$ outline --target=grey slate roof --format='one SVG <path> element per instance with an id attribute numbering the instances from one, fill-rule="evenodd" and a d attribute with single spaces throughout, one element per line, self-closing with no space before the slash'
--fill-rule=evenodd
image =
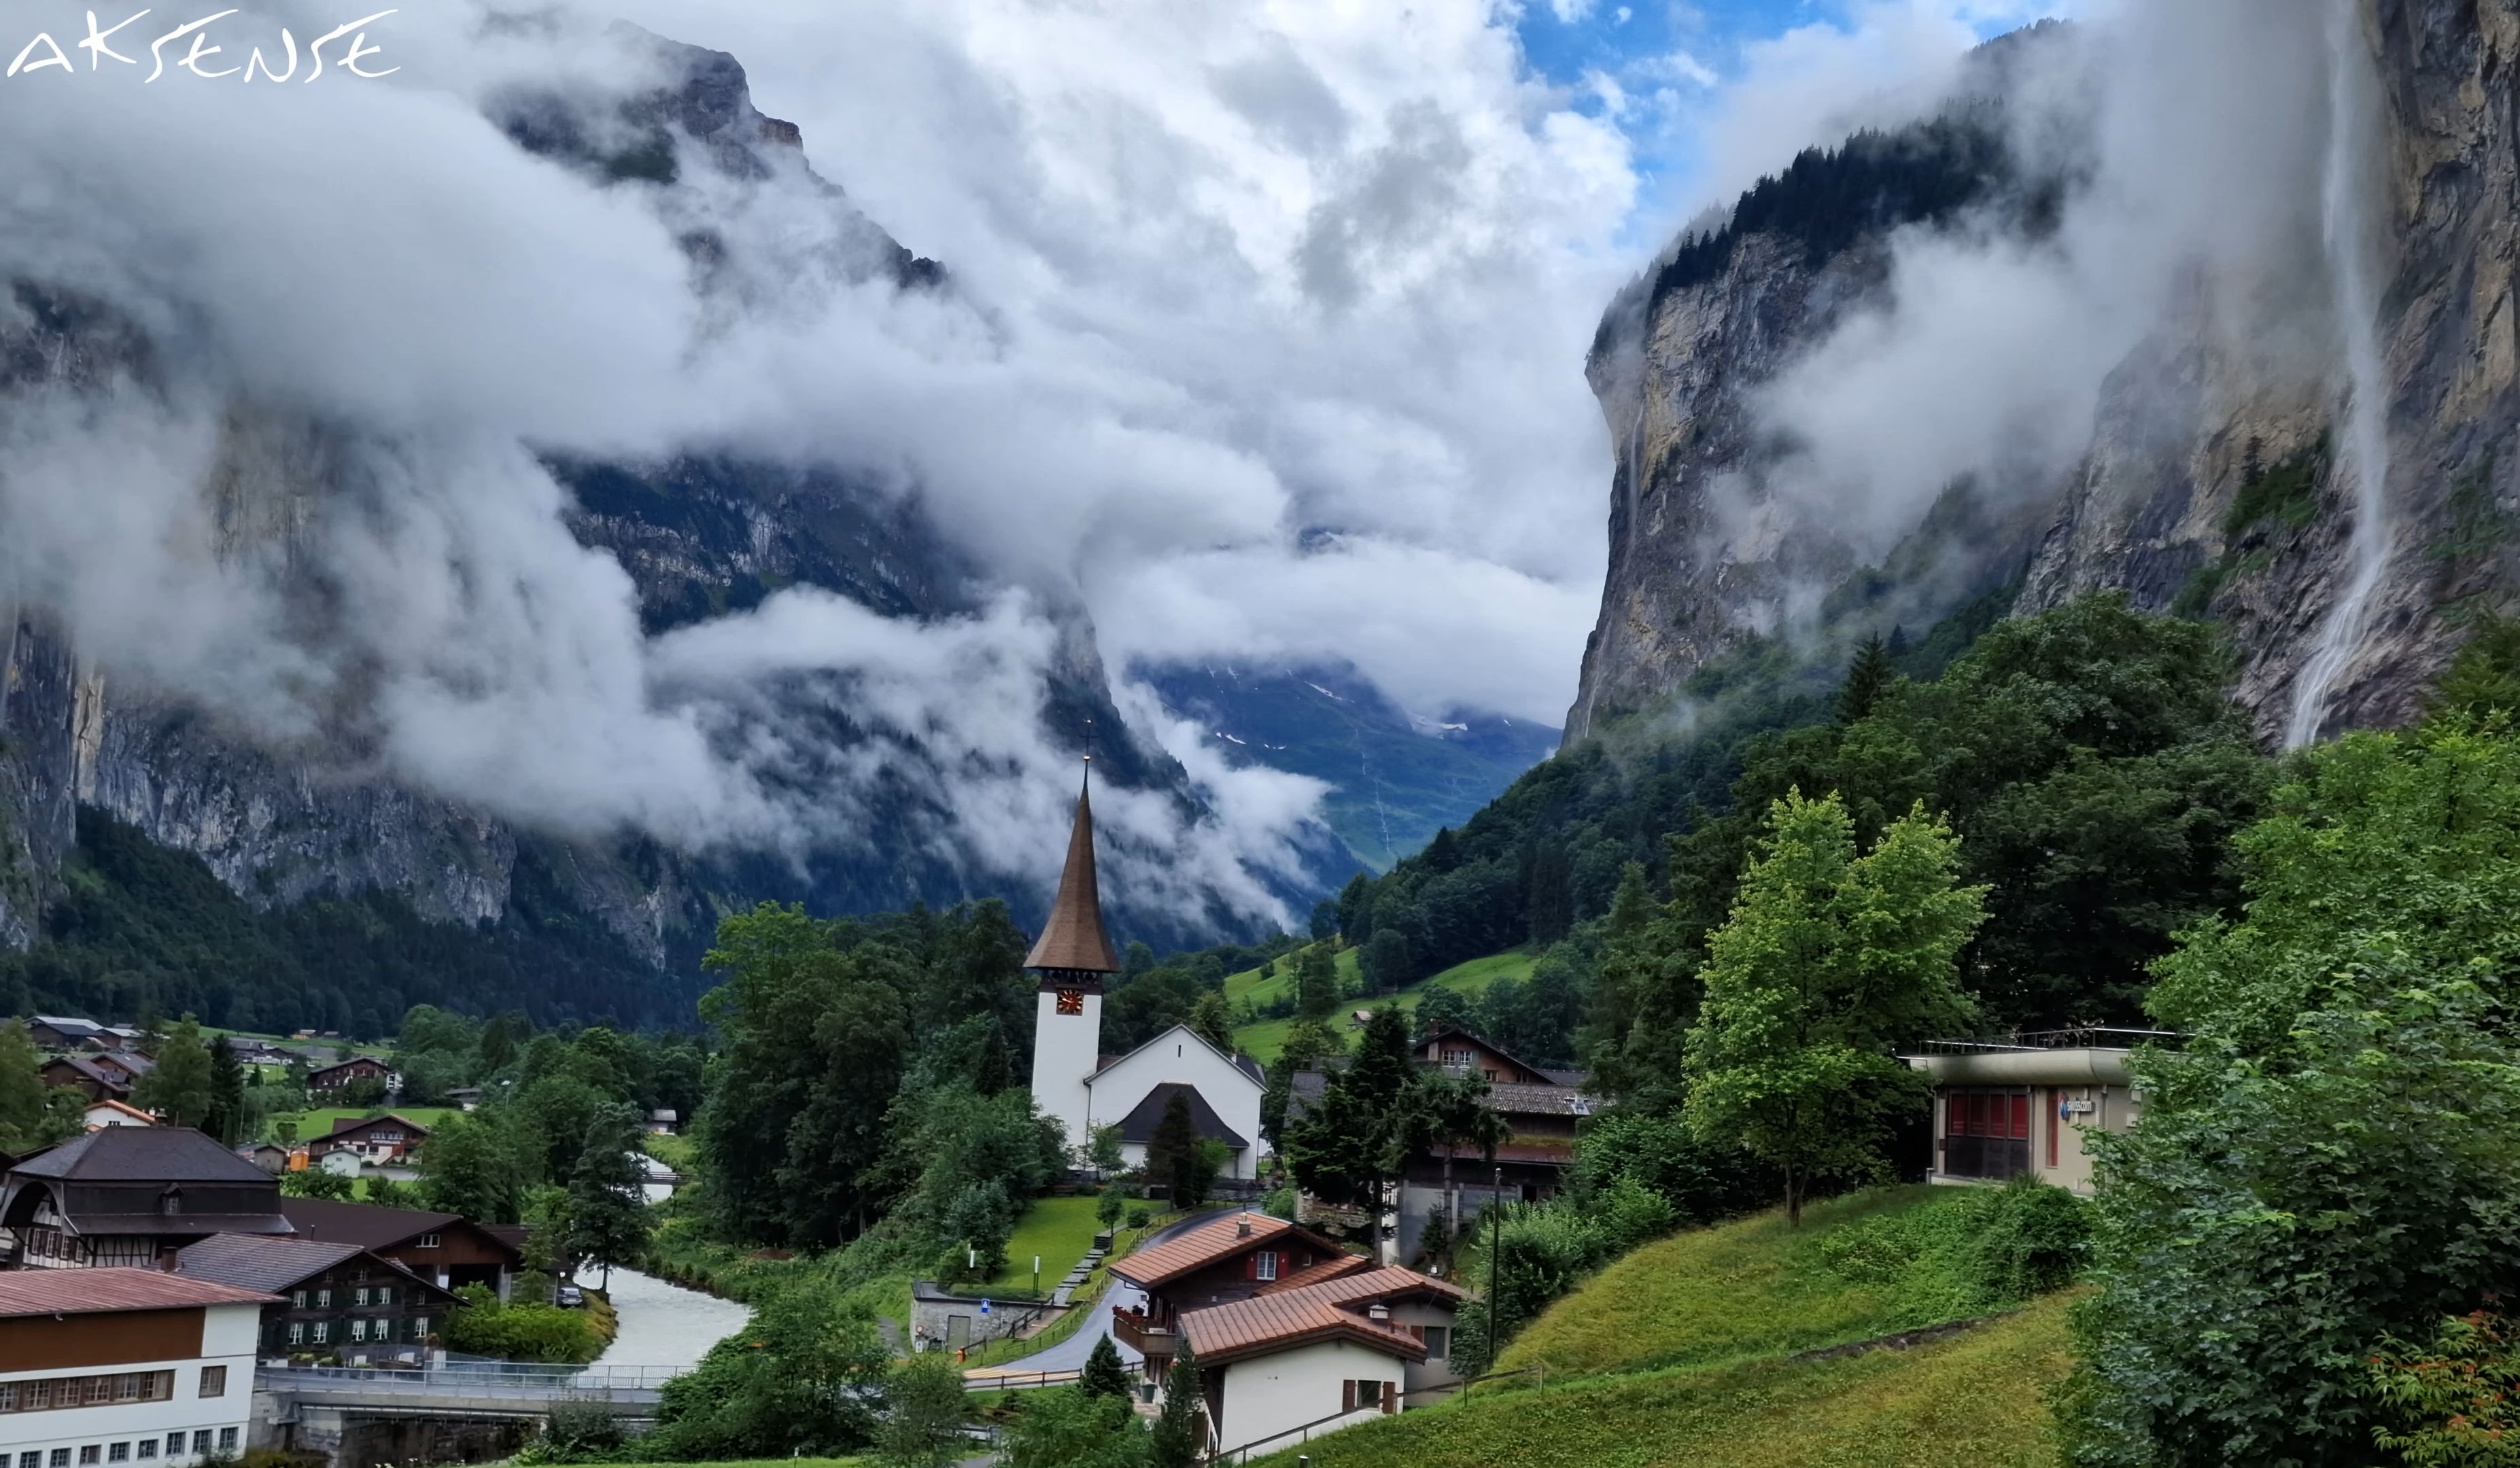
<path id="1" fill-rule="evenodd" d="M 182 1276 L 277 1294 L 363 1251 L 356 1246 L 295 1238 L 221 1233 L 176 1251 L 176 1272 Z"/>
<path id="2" fill-rule="evenodd" d="M 1200 1136 L 1224 1141 L 1231 1148 L 1247 1148 L 1249 1141 L 1226 1125 L 1195 1088 L 1183 1083 L 1165 1083 L 1152 1088 L 1119 1125 L 1122 1141 L 1143 1144 L 1150 1139 L 1174 1094 L 1186 1095 L 1194 1129 Z"/>
<path id="3" fill-rule="evenodd" d="M 14 1172 L 24 1177 L 91 1181 L 230 1181 L 269 1184 L 270 1175 L 197 1130 L 167 1126 L 108 1128 L 71 1139 L 20 1163 Z"/>

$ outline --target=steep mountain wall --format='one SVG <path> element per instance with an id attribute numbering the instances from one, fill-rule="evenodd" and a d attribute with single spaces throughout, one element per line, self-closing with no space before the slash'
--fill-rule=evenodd
<path id="1" fill-rule="evenodd" d="M 189 700 L 89 661 L 55 607 L 13 604 L 0 593 L 0 949 L 23 949 L 39 937 L 77 836 L 79 806 L 94 806 L 163 846 L 200 857 L 225 885 L 256 907 L 283 908 L 324 895 L 391 894 L 426 919 L 483 928 L 509 919 L 530 873 L 540 923 L 589 921 L 653 970 L 688 972 L 725 906 L 772 895 L 855 911 L 995 894 L 1005 874 L 970 870 L 939 842 L 902 838 L 893 848 L 683 855 L 648 839 L 537 831 L 394 777 L 355 677 L 293 736 L 225 723 Z M 516 145 L 615 185 L 644 189 L 675 224 L 702 313 L 749 310 L 757 293 L 814 278 L 912 291 L 951 289 L 941 268 L 905 250 L 803 164 L 796 128 L 757 112 L 733 58 L 634 34 L 626 43 L 652 48 L 662 82 L 623 97 L 520 93 L 496 100 L 492 112 Z M 822 587 L 891 618 L 930 619 L 976 612 L 993 590 L 907 496 L 826 469 L 717 452 L 649 464 L 556 461 L 547 466 L 572 495 L 568 530 L 628 571 L 651 635 L 752 607 L 783 587 Z M 297 631 L 314 637 L 339 609 L 310 552 L 329 515 L 377 492 L 359 469 L 360 425 L 241 400 L 228 408 L 204 484 L 215 558 L 267 572 Z M 158 394 L 167 377 L 148 332 L 105 302 L 21 279 L 0 294 L 0 425 L 19 405 Z M 1194 816 L 1182 770 L 1133 737 L 1113 704 L 1083 615 L 1051 608 L 1063 633 L 1041 693 L 1049 735 L 1081 749 L 1093 721 L 1103 778 L 1121 785 L 1169 791 Z M 838 761 L 866 736 L 829 691 L 799 683 L 783 693 L 795 728 L 820 728 Z M 765 195 L 783 214 L 777 241 L 800 253 L 772 269 L 743 255 L 742 220 L 724 217 Z M 929 811 L 917 791 L 951 778 L 941 769 L 907 782 L 893 809 L 908 833 Z"/>
<path id="2" fill-rule="evenodd" d="M 1800 501 L 1774 489 L 1768 471 L 1778 452 L 1756 409 L 1759 395 L 1855 311 L 1882 305 L 1891 229 L 1920 223 L 1915 213 L 1879 212 L 1821 256 L 1787 231 L 1741 232 L 1723 269 L 1670 289 L 1670 255 L 1613 304 L 1589 368 L 1619 460 L 1612 489 L 1609 578 L 1566 734 L 1570 743 L 1671 701 L 1697 668 L 1760 636 L 1788 631 L 1825 648 L 1830 639 L 1933 614 L 1986 584 L 2019 582 L 2018 610 L 2036 611 L 2084 591 L 2120 587 L 2145 607 L 2209 616 L 2228 630 L 2242 664 L 2238 691 L 2270 742 L 2284 737 L 2302 670 L 2353 575 L 2357 514 L 2345 449 L 2353 376 L 2340 345 L 2309 362 L 2233 339 L 2234 292 L 2199 279 L 2106 378 L 2088 446 L 2068 470 L 1954 486 L 1993 512 L 1968 536 L 1910 534 L 1907 564 L 1879 560 L 1841 529 L 1864 507 Z M 2520 40 L 2520 0 L 2362 0 L 2352 31 L 2377 75 L 2369 226 L 2387 457 L 2385 559 L 2353 646 L 2323 700 L 2325 727 L 2395 724 L 2409 716 L 2477 607 L 2498 607 L 2520 574 L 2511 550 L 2520 503 L 2512 271 L 2520 228 L 2512 62 Z M 2239 303 L 2321 341 L 2343 335 L 2324 297 Z M 2316 26 L 2326 7 L 2303 4 L 2302 23 Z"/>

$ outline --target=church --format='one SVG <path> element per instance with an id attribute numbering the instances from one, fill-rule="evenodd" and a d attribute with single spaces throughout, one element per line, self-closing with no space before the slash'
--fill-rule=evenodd
<path id="1" fill-rule="evenodd" d="M 1247 1180 L 1257 1176 L 1264 1069 L 1250 1055 L 1225 1052 L 1185 1025 L 1173 1026 L 1121 1056 L 1105 1055 L 1100 1042 L 1104 982 L 1121 971 L 1101 913 L 1090 798 L 1090 763 L 1087 785 L 1081 789 L 1061 880 L 1047 922 L 1024 962 L 1039 978 L 1031 1089 L 1042 1111 L 1061 1123 L 1071 1147 L 1082 1147 L 1097 1128 L 1117 1125 L 1126 1166 L 1142 1166 L 1148 1142 L 1174 1095 L 1186 1095 L 1199 1134 L 1224 1143 L 1230 1156 L 1223 1177 Z"/>

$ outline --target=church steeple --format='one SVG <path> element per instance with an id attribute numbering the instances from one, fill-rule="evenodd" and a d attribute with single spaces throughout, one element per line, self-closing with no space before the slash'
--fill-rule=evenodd
<path id="1" fill-rule="evenodd" d="M 1025 967 L 1051 976 L 1078 978 L 1117 973 L 1120 969 L 1102 920 L 1099 899 L 1090 800 L 1090 760 L 1088 756 L 1086 787 L 1081 787 L 1060 883 L 1045 926 L 1026 957 Z"/>

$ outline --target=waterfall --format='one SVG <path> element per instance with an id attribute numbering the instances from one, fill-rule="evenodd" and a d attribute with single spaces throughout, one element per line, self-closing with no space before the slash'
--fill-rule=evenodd
<path id="1" fill-rule="evenodd" d="M 2347 420 L 2335 470 L 2351 475 L 2355 490 L 2351 580 L 2325 618 L 2295 685 L 2285 746 L 2296 747 L 2317 738 L 2325 720 L 2329 693 L 2362 643 L 2369 601 L 2389 562 L 2394 535 L 2386 493 L 2390 449 L 2387 436 L 2387 400 L 2377 320 L 2378 294 L 2370 202 L 2372 155 L 2365 132 L 2377 111 L 2359 30 L 2356 0 L 2329 0 L 2329 133 L 2322 189 L 2322 226 L 2348 376 Z"/>

